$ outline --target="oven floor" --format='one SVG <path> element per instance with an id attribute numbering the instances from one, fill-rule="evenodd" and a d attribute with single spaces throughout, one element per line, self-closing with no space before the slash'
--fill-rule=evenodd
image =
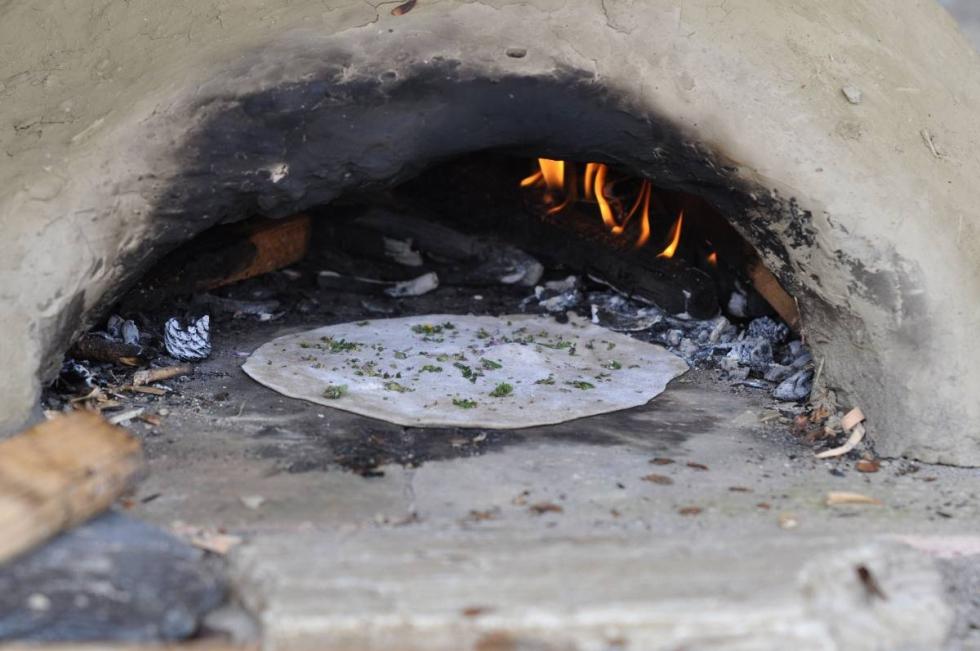
<path id="1" fill-rule="evenodd" d="M 834 618 L 849 618 L 862 587 L 853 574 L 859 564 L 875 569 L 886 596 L 861 625 L 878 636 L 905 634 L 893 622 L 912 619 L 920 631 L 943 624 L 921 619 L 932 593 L 962 589 L 980 576 L 969 560 L 942 561 L 950 578 L 944 588 L 931 583 L 933 573 L 914 569 L 928 558 L 980 552 L 976 471 L 887 460 L 875 475 L 855 472 L 852 461 L 819 461 L 794 438 L 765 393 L 724 386 L 711 372 L 690 372 L 645 407 L 552 426 L 513 431 L 408 429 L 281 396 L 248 379 L 239 369 L 245 354 L 272 337 L 305 328 L 270 323 L 216 336 L 216 352 L 165 402 L 161 426 L 132 425 L 144 440 L 150 472 L 133 501 L 132 514 L 158 524 L 224 528 L 244 541 L 228 555 L 228 570 L 243 603 L 257 615 L 267 649 L 580 649 L 771 648 L 827 649 Z M 853 491 L 880 499 L 883 506 L 826 507 L 827 491 Z M 980 618 L 962 598 L 959 631 Z M 899 539 L 926 551 L 909 560 Z M 912 570 L 897 579 L 887 573 L 895 565 Z M 836 590 L 841 598 L 819 601 Z"/>

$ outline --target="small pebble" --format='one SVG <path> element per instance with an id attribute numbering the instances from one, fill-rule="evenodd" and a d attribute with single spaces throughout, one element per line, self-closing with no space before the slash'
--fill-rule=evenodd
<path id="1" fill-rule="evenodd" d="M 854 105 L 857 105 L 861 103 L 863 98 L 863 92 L 858 88 L 850 85 L 842 88 L 841 90 L 848 102 Z"/>

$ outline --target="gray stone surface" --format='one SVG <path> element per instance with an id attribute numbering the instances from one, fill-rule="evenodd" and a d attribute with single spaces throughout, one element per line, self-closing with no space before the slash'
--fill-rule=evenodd
<path id="1" fill-rule="evenodd" d="M 0 568 L 0 641 L 31 641 L 35 642 L 80 641 L 154 642 L 183 640 L 195 633 L 206 613 L 220 605 L 225 598 L 226 585 L 219 569 L 204 558 L 203 552 L 150 525 L 115 513 L 110 513 L 80 526 Z"/>
<path id="2" fill-rule="evenodd" d="M 723 207 L 801 303 L 805 332 L 823 369 L 821 379 L 864 410 L 882 452 L 941 462 L 980 465 L 980 347 L 973 322 L 980 289 L 978 220 L 980 70 L 975 52 L 936 3 L 848 0 L 801 4 L 770 0 L 730 5 L 712 0 L 464 2 L 421 2 L 403 16 L 359 0 L 201 1 L 188 8 L 147 0 L 111 1 L 94 10 L 30 0 L 10 0 L 0 24 L 0 96 L 10 127 L 0 131 L 0 224 L 0 298 L 2 429 L 13 430 L 30 417 L 42 382 L 50 379 L 69 340 L 154 257 L 215 221 L 254 212 L 276 216 L 329 200 L 350 187 L 410 174 L 422 164 L 469 149 L 533 141 L 538 152 L 582 158 L 600 152 L 667 186 L 696 190 Z M 850 104 L 840 90 L 846 86 L 861 90 L 861 105 Z M 380 101 L 370 110 L 351 109 L 349 102 L 363 97 Z M 415 120 L 391 120 L 394 107 L 410 107 Z M 495 81 L 520 78 L 513 88 Z M 547 110 L 555 96 L 562 111 Z"/>

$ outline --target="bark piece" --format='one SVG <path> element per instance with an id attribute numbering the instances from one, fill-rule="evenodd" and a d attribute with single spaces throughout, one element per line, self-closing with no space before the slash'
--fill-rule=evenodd
<path id="1" fill-rule="evenodd" d="M 132 486 L 142 466 L 140 443 L 124 430 L 111 425 L 94 412 L 77 411 L 40 424 L 0 444 L 0 562 L 6 561 L 60 532 L 84 521 L 109 507 L 119 495 Z"/>

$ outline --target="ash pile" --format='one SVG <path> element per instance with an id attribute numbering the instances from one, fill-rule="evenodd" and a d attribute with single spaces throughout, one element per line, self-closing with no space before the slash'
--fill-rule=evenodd
<path id="1" fill-rule="evenodd" d="M 521 303 L 523 309 L 553 313 L 560 319 L 569 310 L 590 318 L 593 323 L 649 341 L 659 343 L 683 358 L 693 367 L 721 369 L 730 383 L 769 391 L 776 400 L 791 402 L 804 401 L 810 396 L 814 377 L 813 359 L 799 338 L 791 336 L 790 327 L 770 316 L 763 316 L 737 323 L 722 314 L 710 319 L 695 319 L 685 315 L 672 315 L 654 304 L 626 296 L 612 289 L 601 278 L 569 276 L 561 280 L 546 282 L 535 287 L 534 294 Z"/>

